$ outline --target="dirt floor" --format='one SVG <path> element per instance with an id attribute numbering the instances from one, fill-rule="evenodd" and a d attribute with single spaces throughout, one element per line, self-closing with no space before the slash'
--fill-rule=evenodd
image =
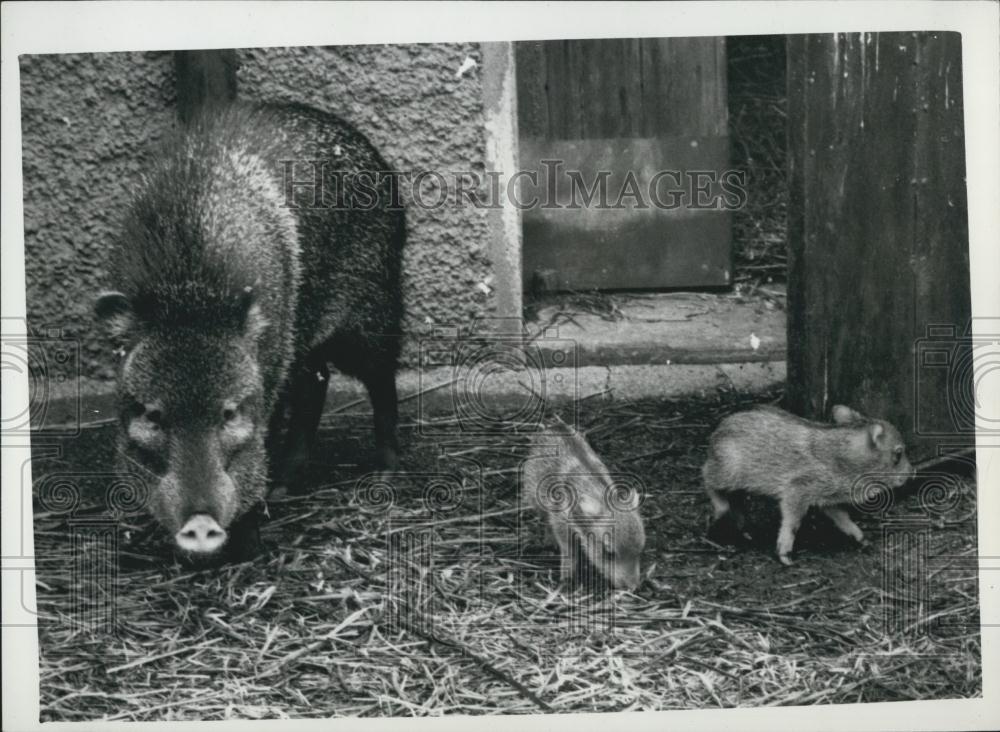
<path id="1" fill-rule="evenodd" d="M 648 533 L 641 584 L 634 593 L 570 593 L 558 586 L 556 549 L 545 544 L 538 516 L 519 509 L 517 474 L 525 433 L 499 422 L 480 425 L 487 434 L 474 435 L 452 415 L 404 415 L 402 472 L 389 493 L 364 477 L 371 432 L 366 414 L 340 414 L 325 420 L 309 496 L 270 499 L 263 537 L 267 551 L 252 562 L 196 571 L 172 558 L 162 536 L 141 513 L 110 522 L 107 505 L 88 505 L 108 492 L 109 477 L 80 473 L 108 470 L 112 427 L 93 427 L 66 444 L 61 459 L 36 457 L 35 478 L 42 720 L 156 720 L 643 710 L 971 697 L 981 695 L 974 483 L 966 476 L 917 481 L 888 508 L 875 501 L 857 514 L 872 546 L 863 550 L 812 513 L 799 532 L 794 566 L 785 569 L 772 555 L 778 512 L 764 501 L 750 505 L 754 540 L 749 545 L 723 546 L 706 540 L 709 506 L 698 484 L 705 440 L 722 415 L 761 399 L 726 393 L 696 400 L 628 402 L 591 399 L 561 416 L 578 422 L 612 470 L 635 474 L 647 490 L 642 510 Z M 90 494 L 74 512 L 58 491 L 60 473 Z"/>

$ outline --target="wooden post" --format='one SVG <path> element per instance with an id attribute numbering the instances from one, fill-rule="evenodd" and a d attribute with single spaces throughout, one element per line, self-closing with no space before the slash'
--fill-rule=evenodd
<path id="1" fill-rule="evenodd" d="M 892 422 L 902 430 L 914 461 L 936 453 L 940 445 L 972 442 L 971 430 L 958 424 L 969 407 L 959 396 L 971 383 L 956 365 L 969 350 L 962 342 L 971 317 L 963 123 L 961 40 L 959 33 L 892 33 L 789 36 L 788 55 L 790 176 L 788 370 L 787 407 L 806 417 L 827 419 L 831 405 L 841 402 Z M 922 349 L 930 337 L 951 353 L 952 365 L 922 361 Z"/>
<path id="2" fill-rule="evenodd" d="M 232 102 L 236 97 L 237 82 L 236 77 L 237 62 L 235 50 L 208 50 L 204 51 L 179 51 L 175 53 L 175 61 L 178 115 L 183 124 L 187 124 L 201 109 L 213 106 L 221 106 Z"/>

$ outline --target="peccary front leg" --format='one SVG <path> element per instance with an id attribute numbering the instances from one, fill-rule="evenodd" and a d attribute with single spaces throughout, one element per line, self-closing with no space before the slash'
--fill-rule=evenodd
<path id="1" fill-rule="evenodd" d="M 708 530 L 709 539 L 722 543 L 731 543 L 739 537 L 748 541 L 752 538 L 745 530 L 745 517 L 743 506 L 745 496 L 742 492 L 724 493 L 712 487 L 720 484 L 720 473 L 716 459 L 711 454 L 702 469 L 704 489 L 712 504 L 713 518 Z"/>
<path id="2" fill-rule="evenodd" d="M 732 507 L 730 501 L 721 493 L 705 486 L 705 490 L 709 497 L 713 508 L 713 520 L 718 521 L 731 511 Z"/>
<path id="3" fill-rule="evenodd" d="M 295 370 L 290 378 L 289 393 L 289 415 L 285 454 L 285 461 L 282 477 L 291 493 L 301 493 L 304 489 L 303 481 L 306 465 L 316 442 L 316 435 L 325 402 L 330 373 L 326 363 L 316 358 L 312 358 Z"/>
<path id="4" fill-rule="evenodd" d="M 790 488 L 786 486 L 785 490 L 786 494 L 781 500 L 780 506 L 782 519 L 777 542 L 777 552 L 780 562 L 786 566 L 790 566 L 792 562 L 789 556 L 793 548 L 797 530 L 808 509 L 808 505 L 797 497 L 787 495 Z"/>
<path id="5" fill-rule="evenodd" d="M 373 410 L 376 457 L 376 463 L 379 470 L 394 471 L 398 466 L 398 446 L 397 435 L 398 413 L 398 399 L 394 368 L 375 368 L 362 375 L 361 379 L 367 389 Z"/>
<path id="6" fill-rule="evenodd" d="M 822 509 L 824 512 L 842 532 L 854 539 L 863 546 L 867 544 L 867 542 L 862 531 L 850 517 L 847 511 L 841 507 L 835 506 L 829 506 Z"/>

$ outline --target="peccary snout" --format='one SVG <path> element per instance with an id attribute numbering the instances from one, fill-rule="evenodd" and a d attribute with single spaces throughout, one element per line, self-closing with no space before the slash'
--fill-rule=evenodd
<path id="1" fill-rule="evenodd" d="M 196 514 L 190 518 L 176 534 L 175 539 L 179 547 L 184 550 L 196 554 L 209 554 L 218 550 L 226 541 L 227 533 L 209 514 Z"/>

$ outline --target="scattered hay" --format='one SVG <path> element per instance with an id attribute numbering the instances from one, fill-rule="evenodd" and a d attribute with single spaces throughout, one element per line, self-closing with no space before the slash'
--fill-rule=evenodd
<path id="1" fill-rule="evenodd" d="M 368 416 L 343 413 L 336 428 L 325 426 L 311 496 L 275 498 L 263 534 L 269 551 L 252 562 L 198 571 L 163 558 L 160 534 L 146 519 L 127 518 L 118 526 L 119 556 L 89 539 L 103 514 L 100 506 L 78 511 L 74 517 L 38 510 L 36 520 L 42 721 L 223 719 L 652 710 L 969 697 L 981 695 L 974 486 L 966 479 L 939 526 L 926 533 L 931 564 L 919 565 L 891 551 L 892 535 L 879 536 L 880 521 L 861 518 L 875 549 L 858 550 L 815 515 L 801 529 L 795 567 L 783 569 L 771 555 L 777 519 L 765 504 L 752 513 L 761 541 L 745 548 L 713 545 L 704 538 L 708 509 L 697 480 L 706 437 L 723 414 L 752 403 L 747 396 L 730 393 L 704 400 L 627 403 L 591 400 L 582 405 L 581 426 L 611 467 L 640 476 L 649 491 L 642 509 L 649 531 L 643 583 L 635 593 L 573 593 L 556 585 L 558 557 L 545 542 L 539 518 L 520 509 L 516 487 L 524 437 L 513 432 L 453 441 L 420 436 L 430 424 L 438 432 L 450 423 L 426 417 L 405 423 L 404 473 L 393 496 L 355 490 L 363 470 L 329 460 L 364 461 L 352 452 L 370 431 Z M 107 433 L 94 429 L 67 446 L 68 459 L 86 465 Z M 893 520 L 911 514 L 918 498 L 911 494 L 892 510 Z M 114 606 L 113 633 L 100 625 Z M 435 493 L 426 476 L 445 476 Z M 899 585 L 883 581 L 891 564 Z"/>

